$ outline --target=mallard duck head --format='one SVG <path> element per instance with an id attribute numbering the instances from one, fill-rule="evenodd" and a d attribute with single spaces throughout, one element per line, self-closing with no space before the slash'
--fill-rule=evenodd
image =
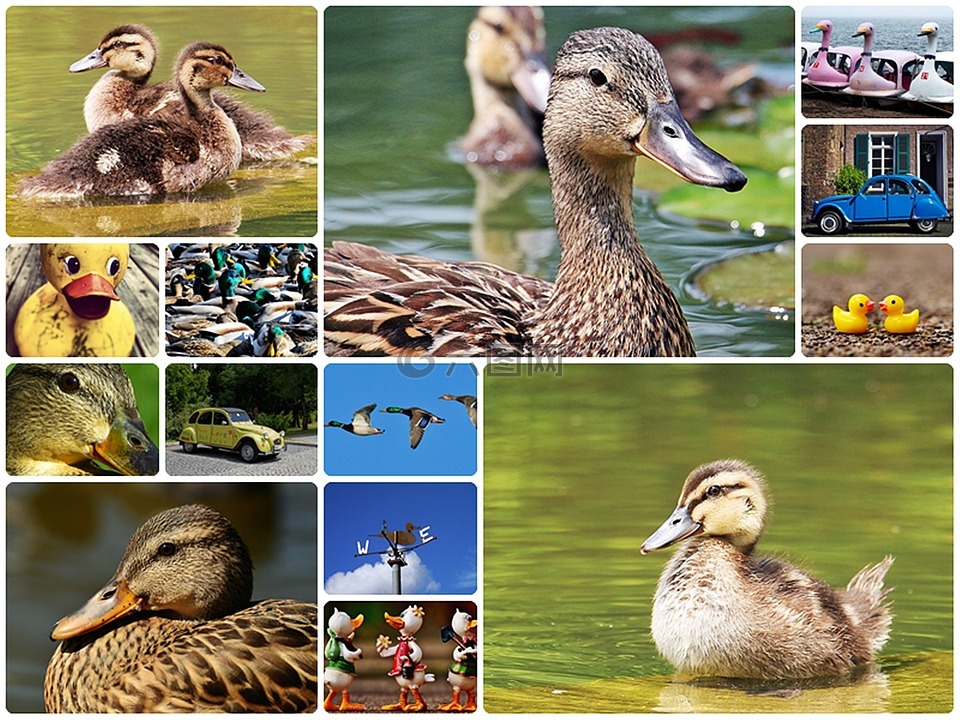
<path id="1" fill-rule="evenodd" d="M 120 300 L 115 290 L 121 281 L 128 265 L 129 245 L 125 243 L 95 243 L 91 244 L 52 243 L 41 246 L 41 263 L 44 274 L 52 286 L 64 296 L 72 312 L 80 318 L 91 320 L 106 316 L 113 301 Z"/>
<path id="2" fill-rule="evenodd" d="M 157 54 L 157 46 L 153 34 L 143 25 L 120 25 L 104 35 L 98 46 L 92 53 L 71 65 L 68 71 L 76 73 L 108 66 L 135 81 L 146 83 L 155 65 Z"/>
<path id="3" fill-rule="evenodd" d="M 642 543 L 641 554 L 667 547 L 684 539 L 698 535 L 718 537 L 745 551 L 750 551 L 759 539 L 764 527 L 767 504 L 764 494 L 764 478 L 758 471 L 741 460 L 720 460 L 697 467 L 686 480 L 676 509 L 662 525 Z"/>
<path id="4" fill-rule="evenodd" d="M 63 640 L 90 632 L 137 612 L 156 612 L 181 619 L 213 619 L 238 611 L 249 604 L 253 588 L 253 567 L 248 549 L 239 534 L 227 519 L 217 511 L 202 505 L 185 505 L 156 514 L 141 526 L 130 539 L 114 577 L 76 612 L 61 619 L 51 632 L 51 640 Z"/>

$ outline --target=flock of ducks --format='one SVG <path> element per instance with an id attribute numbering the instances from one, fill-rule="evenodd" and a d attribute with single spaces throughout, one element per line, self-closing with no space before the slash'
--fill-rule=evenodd
<path id="1" fill-rule="evenodd" d="M 166 351 L 168 355 L 222 357 L 303 357 L 317 355 L 319 317 L 317 311 L 318 281 L 318 259 L 315 246 L 299 243 L 288 243 L 278 247 L 268 243 L 229 245 L 211 243 L 207 245 L 172 245 L 168 247 L 166 287 Z"/>
<path id="2" fill-rule="evenodd" d="M 18 192 L 21 197 L 49 200 L 66 200 L 97 196 L 143 196 L 194 191 L 230 176 L 243 161 L 286 158 L 308 146 L 313 140 L 310 136 L 293 137 L 266 114 L 250 109 L 228 95 L 212 92 L 227 85 L 254 92 L 266 91 L 261 84 L 241 70 L 227 49 L 209 42 L 193 42 L 180 52 L 171 81 L 147 85 L 158 57 L 155 36 L 143 25 L 120 25 L 106 34 L 93 52 L 69 66 L 72 73 L 110 67 L 87 95 L 83 111 L 89 134 L 38 173 L 20 183 Z"/>
<path id="3" fill-rule="evenodd" d="M 443 424 L 445 419 L 419 407 L 407 407 L 389 406 L 380 411 L 389 414 L 402 414 L 409 418 L 409 436 L 411 449 L 416 449 L 422 440 L 427 427 L 431 424 Z M 352 419 L 349 423 L 333 420 L 326 422 L 324 427 L 334 427 L 359 436 L 369 436 L 381 434 L 386 431 L 372 425 L 371 414 L 378 406 L 374 403 L 360 408 L 353 413 Z M 438 399 L 459 402 L 464 405 L 469 419 L 475 428 L 477 427 L 477 397 L 472 395 L 458 395 L 444 394 Z"/>

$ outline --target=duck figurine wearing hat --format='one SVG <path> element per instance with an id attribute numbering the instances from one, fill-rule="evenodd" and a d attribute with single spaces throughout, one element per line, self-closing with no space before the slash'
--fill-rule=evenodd
<path id="1" fill-rule="evenodd" d="M 18 312 L 14 326 L 14 338 L 20 355 L 28 357 L 127 357 L 133 349 L 136 333 L 133 318 L 116 291 L 128 267 L 129 245 L 125 243 L 51 243 L 40 246 L 40 260 L 47 282 L 27 299 Z"/>
<path id="2" fill-rule="evenodd" d="M 328 631 L 329 639 L 324 652 L 327 663 L 324 672 L 324 682 L 330 691 L 323 702 L 324 709 L 329 712 L 338 711 L 361 711 L 365 709 L 365 705 L 350 701 L 350 687 L 356 677 L 356 668 L 354 663 L 363 657 L 362 650 L 353 643 L 355 631 L 363 624 L 364 616 L 360 613 L 354 618 L 334 607 L 334 611 L 328 622 Z M 338 693 L 342 696 L 339 704 L 333 700 Z"/>

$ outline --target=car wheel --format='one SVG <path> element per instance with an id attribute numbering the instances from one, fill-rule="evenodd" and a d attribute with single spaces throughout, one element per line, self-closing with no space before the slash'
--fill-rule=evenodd
<path id="1" fill-rule="evenodd" d="M 834 235 L 840 233 L 844 227 L 844 221 L 841 215 L 837 212 L 833 210 L 825 210 L 817 219 L 818 225 L 821 231 L 827 235 Z"/>
<path id="2" fill-rule="evenodd" d="M 241 457 L 245 462 L 250 463 L 256 460 L 258 453 L 257 448 L 250 442 L 244 442 L 240 448 L 240 453 Z"/>
<path id="3" fill-rule="evenodd" d="M 929 234 L 935 231 L 938 225 L 938 221 L 930 219 L 918 219 L 911 222 L 911 225 L 915 231 L 924 234 Z"/>
<path id="4" fill-rule="evenodd" d="M 196 448 L 197 447 L 195 443 L 190 443 L 181 441 L 180 444 L 183 451 L 188 454 L 193 453 Z"/>

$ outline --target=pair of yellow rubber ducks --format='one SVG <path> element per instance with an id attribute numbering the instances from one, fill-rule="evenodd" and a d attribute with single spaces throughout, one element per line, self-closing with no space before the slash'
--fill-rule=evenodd
<path id="1" fill-rule="evenodd" d="M 858 293 L 851 296 L 848 302 L 848 310 L 843 310 L 838 306 L 833 306 L 833 317 L 836 328 L 840 333 L 859 334 L 865 333 L 868 329 L 867 314 L 874 311 L 876 304 L 864 294 Z M 909 313 L 904 314 L 904 301 L 900 296 L 892 294 L 887 296 L 879 303 L 881 311 L 885 314 L 884 327 L 887 332 L 900 334 L 916 333 L 919 319 L 919 309 L 915 309 Z"/>

